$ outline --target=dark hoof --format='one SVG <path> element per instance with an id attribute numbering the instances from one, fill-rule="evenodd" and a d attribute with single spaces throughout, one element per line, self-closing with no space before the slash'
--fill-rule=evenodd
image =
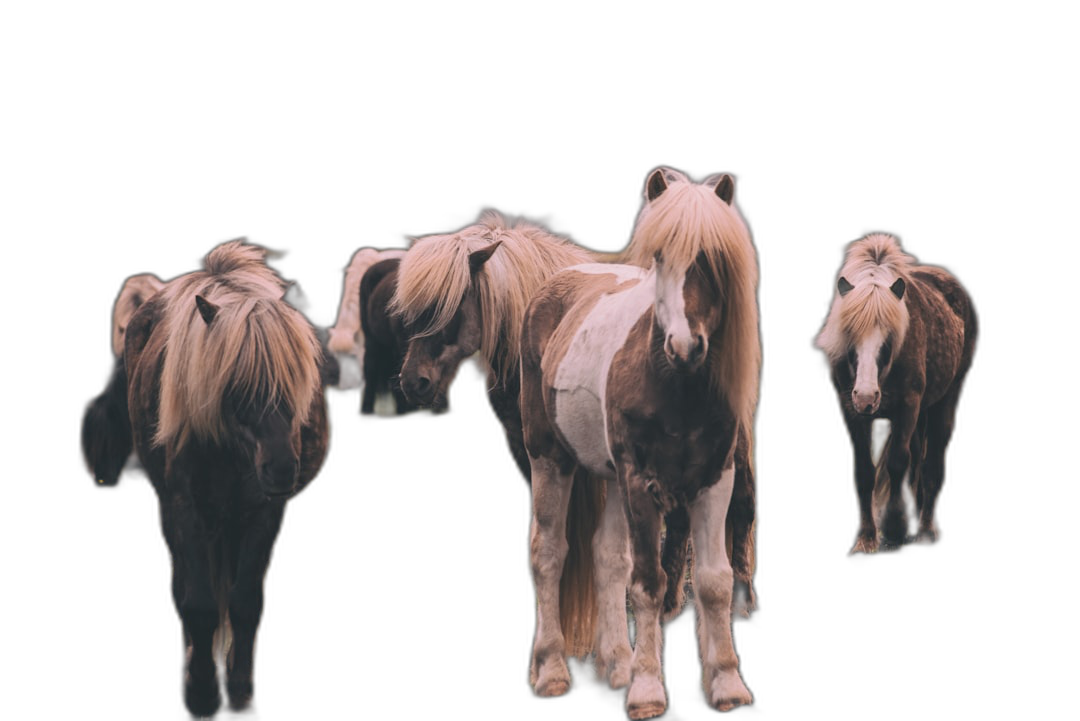
<path id="1" fill-rule="evenodd" d="M 253 696 L 253 683 L 249 680 L 239 681 L 229 680 L 228 687 L 229 705 L 232 710 L 238 711 L 246 709 L 251 703 Z"/>
<path id="2" fill-rule="evenodd" d="M 217 712 L 221 704 L 221 697 L 216 678 L 198 682 L 190 680 L 185 684 L 185 704 L 190 713 L 196 717 L 211 717 Z"/>

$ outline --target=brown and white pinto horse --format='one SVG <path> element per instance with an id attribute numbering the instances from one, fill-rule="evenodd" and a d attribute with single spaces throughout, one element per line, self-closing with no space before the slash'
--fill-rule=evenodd
<path id="1" fill-rule="evenodd" d="M 646 181 L 646 199 L 625 257 L 635 265 L 588 264 L 569 268 L 548 281 L 530 303 L 522 331 L 521 404 L 526 446 L 532 466 L 533 516 L 530 547 L 538 604 L 530 677 L 538 695 L 559 695 L 569 688 L 564 631 L 560 619 L 560 581 L 567 550 L 566 521 L 573 504 L 572 489 L 581 483 L 607 488 L 601 522 L 592 544 L 598 605 L 597 662 L 614 688 L 629 683 L 626 709 L 633 720 L 662 714 L 667 706 L 661 666 L 661 618 L 666 590 L 681 578 L 670 578 L 661 561 L 661 523 L 678 510 L 687 518 L 693 546 L 693 571 L 704 688 L 710 705 L 723 711 L 752 701 L 741 677 L 730 631 L 734 575 L 728 553 L 726 525 L 737 474 L 747 474 L 760 368 L 756 254 L 743 219 L 733 205 L 734 181 L 727 174 L 698 185 L 674 170 L 656 169 Z M 636 620 L 636 643 L 632 654 L 627 638 L 625 590 L 629 584 Z"/>
<path id="2" fill-rule="evenodd" d="M 100 439 L 84 445 L 88 465 L 97 474 L 100 469 L 119 469 L 133 444 L 159 498 L 163 533 L 172 557 L 174 601 L 182 622 L 186 656 L 184 691 L 186 707 L 196 717 L 214 714 L 221 702 L 213 650 L 232 642 L 227 655 L 227 688 L 231 707 L 241 709 L 251 701 L 254 642 L 263 607 L 263 581 L 288 498 L 302 490 L 317 474 L 327 451 L 328 433 L 325 399 L 319 385 L 322 350 L 308 321 L 282 299 L 287 285 L 264 262 L 263 249 L 236 240 L 217 247 L 206 257 L 205 270 L 178 277 L 138 307 L 125 331 L 125 352 L 104 395 L 92 404 L 88 414 L 100 403 L 124 411 L 106 416 L 104 421 L 83 426 Z"/>
<path id="3" fill-rule="evenodd" d="M 852 552 L 873 552 L 879 548 L 876 506 L 884 506 L 881 547 L 894 548 L 908 541 L 908 519 L 901 491 L 905 475 L 909 475 L 919 515 L 918 540 L 936 541 L 938 533 L 934 520 L 935 503 L 944 479 L 944 455 L 953 431 L 956 408 L 965 375 L 972 362 L 977 333 L 977 323 L 972 301 L 956 279 L 942 268 L 918 265 L 889 234 L 871 234 L 849 245 L 828 317 L 816 343 L 829 356 L 831 374 L 854 450 L 856 485 L 860 508 L 860 526 Z M 871 456 L 871 425 L 874 418 L 888 418 L 892 428 L 876 468 Z"/>

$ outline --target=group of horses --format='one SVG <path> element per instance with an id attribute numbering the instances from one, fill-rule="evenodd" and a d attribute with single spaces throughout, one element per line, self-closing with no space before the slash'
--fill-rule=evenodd
<path id="1" fill-rule="evenodd" d="M 391 394 L 397 414 L 423 407 L 446 410 L 448 389 L 461 362 L 477 354 L 488 376 L 488 397 L 532 495 L 530 556 L 538 606 L 529 677 L 538 696 L 561 695 L 571 684 L 566 657 L 595 654 L 598 671 L 614 689 L 626 687 L 629 718 L 649 718 L 665 712 L 661 619 L 681 610 L 687 565 L 691 566 L 705 694 L 710 705 L 724 711 L 751 702 L 731 639 L 731 612 L 747 614 L 755 607 L 755 485 L 752 450 L 761 361 L 755 247 L 734 201 L 733 177 L 716 174 L 699 183 L 670 168 L 651 171 L 631 241 L 619 254 L 597 254 L 537 225 L 488 211 L 462 231 L 417 238 L 407 251 L 358 250 L 347 269 L 339 317 L 323 344 L 304 317 L 283 299 L 288 284 L 265 264 L 264 250 L 239 240 L 223 244 L 206 256 L 205 269 L 165 282 L 152 275 L 131 276 L 113 308 L 115 368 L 106 390 L 88 407 L 83 423 L 83 455 L 99 484 L 114 485 L 134 447 L 159 497 L 163 530 L 173 561 L 173 592 L 187 651 L 183 696 L 193 715 L 212 716 L 221 704 L 215 653 L 224 655 L 229 705 L 243 709 L 252 699 L 253 644 L 262 608 L 263 579 L 287 501 L 312 481 L 326 455 L 328 436 L 324 387 L 347 374 L 336 367 L 348 357 L 364 371 L 361 413 L 373 413 L 377 394 Z M 935 540 L 933 513 L 961 383 L 971 361 L 976 327 L 970 301 L 955 279 L 940 269 L 915 265 L 890 236 L 872 235 L 851 244 L 828 319 L 820 335 L 853 444 L 861 518 L 855 552 L 878 548 L 877 505 L 885 507 L 881 544 L 892 547 L 909 540 L 900 487 L 908 475 L 920 509 L 918 538 Z M 876 416 L 890 419 L 893 431 L 876 469 L 870 454 L 870 423 Z M 633 603 L 635 639 L 630 643 L 626 596 Z"/>

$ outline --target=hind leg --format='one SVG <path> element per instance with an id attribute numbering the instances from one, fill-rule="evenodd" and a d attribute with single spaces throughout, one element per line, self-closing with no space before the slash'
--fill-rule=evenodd
<path id="1" fill-rule="evenodd" d="M 537 599 L 537 627 L 531 661 L 530 679 L 536 693 L 541 696 L 555 696 L 563 694 L 569 689 L 570 678 L 565 659 L 565 640 L 561 626 L 559 597 L 561 576 L 568 549 L 566 534 L 567 514 L 573 479 L 572 469 L 560 468 L 556 462 L 546 457 L 532 458 L 533 519 L 531 525 L 530 554 Z"/>
<path id="2" fill-rule="evenodd" d="M 756 562 L 754 534 L 755 530 L 756 500 L 755 479 L 750 457 L 749 438 L 741 431 L 736 449 L 734 486 L 726 520 L 732 541 L 730 557 L 734 575 L 735 593 L 732 600 L 733 611 L 747 618 L 756 608 L 756 594 L 753 583 Z"/>
<path id="3" fill-rule="evenodd" d="M 731 615 L 734 575 L 725 546 L 725 521 L 734 483 L 734 468 L 723 472 L 719 481 L 699 494 L 690 507 L 691 528 L 694 546 L 694 581 L 698 620 L 698 635 L 703 674 L 703 686 L 710 705 L 719 710 L 724 711 L 752 702 L 752 698 L 740 675 L 732 638 Z"/>
<path id="4" fill-rule="evenodd" d="M 874 493 L 875 505 L 879 514 L 882 550 L 894 550 L 902 546 L 907 532 L 907 522 L 904 517 L 904 488 L 909 485 L 915 458 L 913 451 L 913 442 L 919 415 L 919 399 L 909 398 L 907 404 L 890 421 L 889 439 L 885 451 L 885 464 L 888 474 L 879 477 Z M 921 447 L 915 447 L 921 459 Z"/>
<path id="5" fill-rule="evenodd" d="M 945 452 L 953 431 L 958 394 L 950 393 L 946 398 L 928 413 L 926 448 L 926 455 L 922 470 L 921 489 L 918 506 L 919 516 L 919 528 L 916 540 L 934 543 L 938 537 L 938 530 L 934 518 L 937 497 L 944 482 L 945 468 Z"/>
<path id="6" fill-rule="evenodd" d="M 263 608 L 263 584 L 273 545 L 279 530 L 284 510 L 284 502 L 278 501 L 252 515 L 235 537 L 235 575 L 232 587 L 229 591 L 229 619 L 233 633 L 233 642 L 227 657 L 227 688 L 230 707 L 237 710 L 247 707 L 253 697 L 253 660 L 255 639 Z"/>
<path id="7" fill-rule="evenodd" d="M 630 683 L 630 664 L 632 652 L 629 642 L 626 608 L 626 589 L 629 582 L 631 566 L 628 528 L 622 493 L 616 480 L 609 480 L 603 514 L 592 542 L 595 565 L 596 596 L 598 600 L 598 620 L 596 665 L 599 674 L 607 680 L 612 688 L 620 688 Z"/>
<path id="8" fill-rule="evenodd" d="M 369 415 L 374 413 L 376 397 L 382 383 L 384 374 L 381 360 L 382 348 L 366 339 L 363 366 L 363 386 L 361 406 L 361 414 Z"/>

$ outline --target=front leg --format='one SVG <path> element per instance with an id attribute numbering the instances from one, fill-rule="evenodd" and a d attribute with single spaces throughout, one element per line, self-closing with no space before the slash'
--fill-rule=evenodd
<path id="1" fill-rule="evenodd" d="M 658 501 L 659 488 L 656 480 L 624 460 L 618 465 L 620 483 L 626 498 L 626 507 L 632 550 L 632 567 L 630 595 L 634 607 L 636 631 L 634 651 L 631 663 L 631 682 L 627 697 L 627 710 L 631 719 L 644 719 L 661 715 L 666 709 L 666 692 L 664 688 L 662 672 L 662 636 L 660 621 L 668 580 L 661 564 L 660 553 L 662 510 Z"/>
<path id="2" fill-rule="evenodd" d="M 690 519 L 694 550 L 694 582 L 698 619 L 698 634 L 703 673 L 703 686 L 710 705 L 719 710 L 724 711 L 752 702 L 752 698 L 740 675 L 732 638 L 731 615 L 734 575 L 725 546 L 725 525 L 736 471 L 731 467 L 722 473 L 718 482 L 701 492 L 690 505 Z"/>
<path id="3" fill-rule="evenodd" d="M 845 410 L 844 417 L 854 450 L 855 480 L 859 503 L 860 523 L 856 541 L 851 553 L 871 553 L 876 551 L 878 547 L 876 526 L 873 511 L 873 494 L 875 479 L 875 469 L 871 453 L 871 417 L 861 416 Z"/>
<path id="4" fill-rule="evenodd" d="M 263 608 L 263 584 L 273 545 L 281 525 L 284 509 L 284 501 L 274 501 L 252 513 L 239 524 L 233 535 L 235 579 L 229 594 L 229 618 L 233 632 L 233 641 L 227 660 L 227 687 L 230 707 L 239 710 L 246 708 L 253 697 L 253 660 L 255 639 Z"/>
<path id="5" fill-rule="evenodd" d="M 898 547 L 907 541 L 908 531 L 908 519 L 902 492 L 903 480 L 910 466 L 912 437 L 915 430 L 919 411 L 919 403 L 917 398 L 908 400 L 891 420 L 892 426 L 885 465 L 888 474 L 889 492 L 882 525 L 883 543 L 890 548 Z"/>

